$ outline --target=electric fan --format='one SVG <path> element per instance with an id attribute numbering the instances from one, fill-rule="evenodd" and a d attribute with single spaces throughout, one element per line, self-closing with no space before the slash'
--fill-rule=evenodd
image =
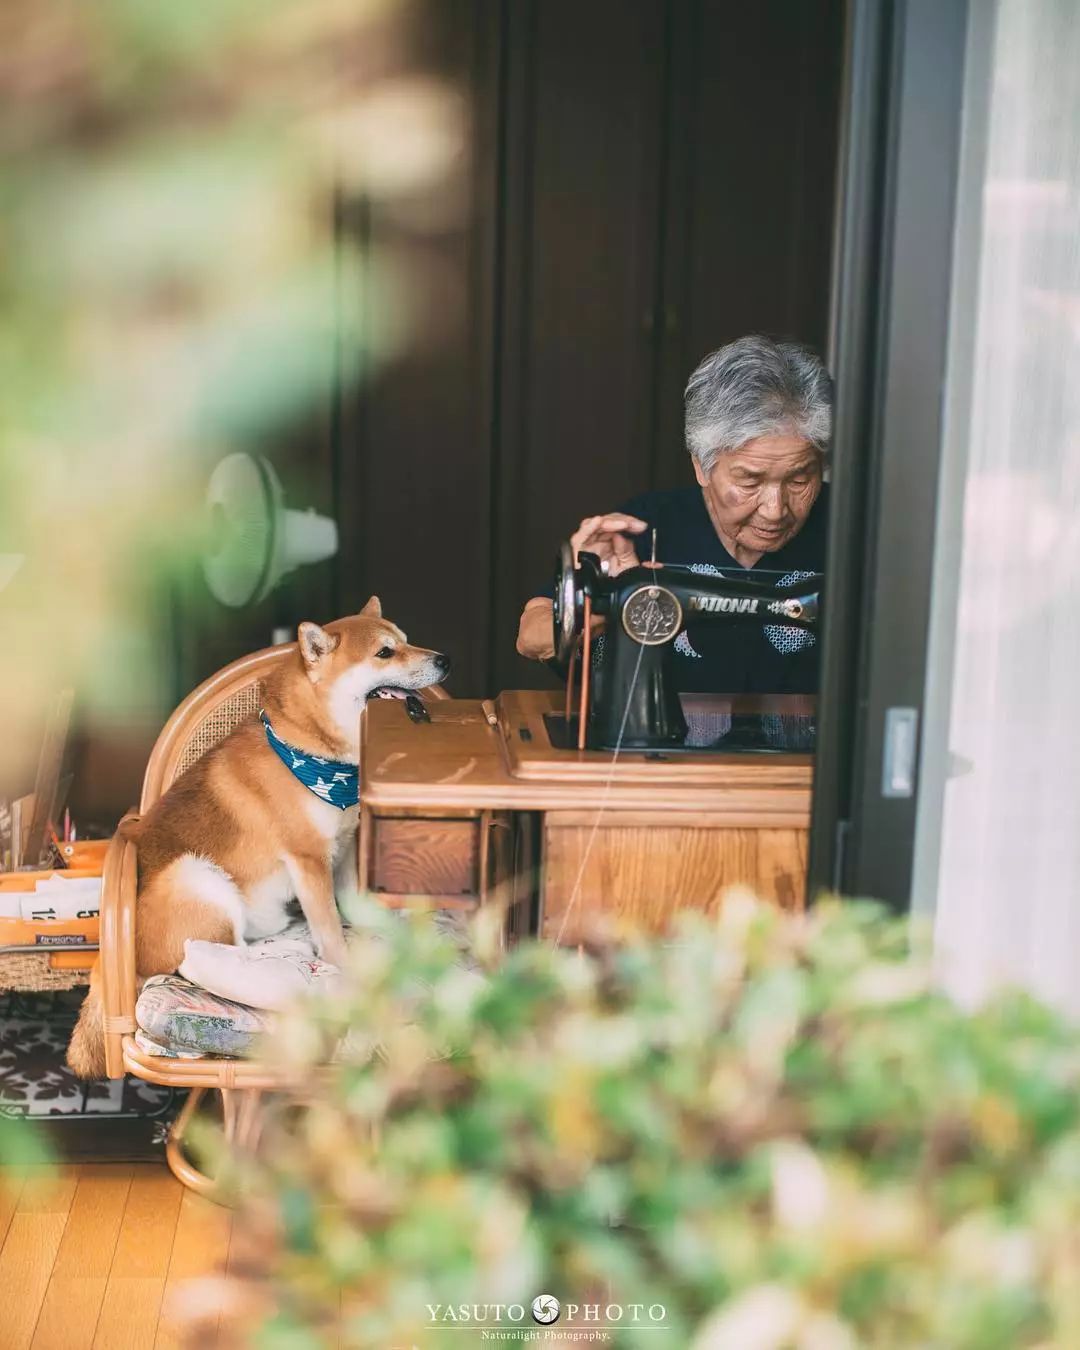
<path id="1" fill-rule="evenodd" d="M 202 557 L 202 571 L 211 594 L 222 604 L 235 608 L 262 601 L 284 577 L 302 565 L 323 561 L 335 554 L 339 545 L 335 521 L 314 512 L 286 508 L 282 486 L 271 464 L 262 456 L 235 452 L 219 462 L 211 475 L 206 494 L 207 531 Z"/>

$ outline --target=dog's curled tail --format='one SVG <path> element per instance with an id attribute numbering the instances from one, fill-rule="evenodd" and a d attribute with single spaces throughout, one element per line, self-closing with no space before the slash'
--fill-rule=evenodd
<path id="1" fill-rule="evenodd" d="M 105 1038 L 103 1021 L 104 1011 L 99 982 L 92 977 L 90 987 L 82 1005 L 77 1022 L 71 1036 L 66 1057 L 67 1065 L 78 1078 L 87 1079 L 105 1077 L 106 1071 Z"/>
<path id="2" fill-rule="evenodd" d="M 143 818 L 134 814 L 123 818 L 117 827 L 116 836 L 125 841 L 137 842 L 142 832 L 143 826 Z"/>

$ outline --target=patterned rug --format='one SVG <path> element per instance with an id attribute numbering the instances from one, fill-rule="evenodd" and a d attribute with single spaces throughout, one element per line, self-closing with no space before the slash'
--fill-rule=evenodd
<path id="1" fill-rule="evenodd" d="M 64 1052 L 85 991 L 35 994 L 0 993 L 0 1116 L 32 1118 L 55 1147 L 66 1156 L 79 1160 L 159 1157 L 165 1134 L 186 1093 L 128 1076 L 121 1080 L 79 1081 L 64 1064 Z"/>

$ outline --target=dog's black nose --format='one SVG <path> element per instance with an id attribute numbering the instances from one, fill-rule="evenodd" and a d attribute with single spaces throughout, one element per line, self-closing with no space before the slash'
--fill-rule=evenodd
<path id="1" fill-rule="evenodd" d="M 445 676 L 449 671 L 451 667 L 450 658 L 444 654 L 440 653 L 435 653 L 433 660 L 434 664 L 441 676 Z"/>

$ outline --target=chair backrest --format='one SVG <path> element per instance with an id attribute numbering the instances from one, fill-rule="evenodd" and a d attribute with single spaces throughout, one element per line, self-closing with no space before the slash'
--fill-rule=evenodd
<path id="1" fill-rule="evenodd" d="M 235 661 L 211 676 L 186 697 L 173 713 L 160 734 L 149 759 L 144 779 L 139 811 L 143 815 L 182 774 L 229 734 L 241 722 L 257 713 L 261 705 L 263 689 L 267 678 L 278 664 L 296 651 L 295 642 L 264 649 Z M 423 697 L 439 699 L 449 697 L 443 688 L 437 686 L 420 691 Z"/>
<path id="2" fill-rule="evenodd" d="M 291 643 L 261 650 L 234 662 L 212 675 L 185 698 L 172 714 L 158 738 L 147 764 L 140 804 L 140 813 L 145 813 L 172 784 L 176 779 L 229 734 L 241 722 L 258 711 L 266 678 L 279 662 L 295 650 L 296 644 Z"/>

